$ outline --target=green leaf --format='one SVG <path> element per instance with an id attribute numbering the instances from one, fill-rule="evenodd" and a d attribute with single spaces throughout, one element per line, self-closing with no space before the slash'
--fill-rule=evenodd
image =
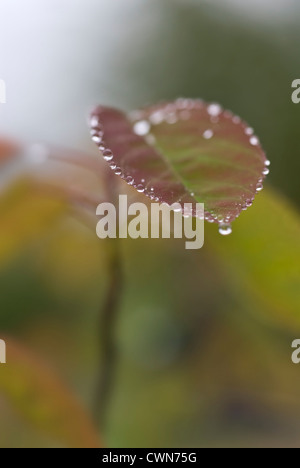
<path id="1" fill-rule="evenodd" d="M 298 212 L 281 196 L 272 190 L 268 189 L 246 216 L 242 217 L 235 227 L 234 234 L 222 242 L 213 230 L 207 231 L 206 240 L 206 245 L 211 247 L 216 253 L 219 260 L 224 262 L 224 270 L 240 292 L 241 297 L 245 297 L 245 292 L 249 292 L 249 297 L 253 299 L 253 305 L 255 313 L 255 301 L 259 301 L 261 305 L 258 309 L 263 312 L 268 319 L 280 326 L 284 325 L 294 330 L 296 325 L 299 330 L 300 318 L 300 246 L 299 242 L 300 234 L 300 221 Z"/>
<path id="2" fill-rule="evenodd" d="M 22 250 L 32 243 L 37 241 L 41 235 L 45 234 L 49 228 L 67 212 L 67 203 L 60 197 L 46 191 L 41 190 L 29 181 L 25 180 L 21 180 L 11 186 L 0 198 L 0 263 L 1 269 L 14 259 Z"/>
<path id="3" fill-rule="evenodd" d="M 71 448 L 96 448 L 100 446 L 98 435 L 90 420 L 81 405 L 64 384 L 60 381 L 59 377 L 42 362 L 37 359 L 21 346 L 10 339 L 6 339 L 7 353 L 7 364 L 0 365 L 0 393 L 4 395 L 18 412 L 35 426 Z"/>
<path id="4" fill-rule="evenodd" d="M 151 107 L 134 113 L 128 117 L 121 112 L 110 108 L 98 107 L 91 115 L 91 131 L 92 137 L 112 169 L 140 192 L 144 193 L 153 200 L 170 204 L 180 203 L 182 208 L 185 203 L 205 203 L 206 220 L 219 223 L 231 223 L 240 215 L 241 211 L 252 205 L 256 192 L 263 188 L 262 183 L 268 171 L 269 164 L 257 138 L 250 127 L 238 117 L 227 111 L 222 110 L 218 104 L 207 104 L 199 100 L 180 99 L 175 102 Z M 197 215 L 194 207 L 192 214 Z"/>

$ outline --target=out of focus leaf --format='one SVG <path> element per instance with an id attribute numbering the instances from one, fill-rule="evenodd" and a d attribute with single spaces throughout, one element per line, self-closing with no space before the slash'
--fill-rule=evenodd
<path id="1" fill-rule="evenodd" d="M 241 295 L 248 291 L 254 299 L 259 299 L 264 306 L 263 309 L 268 317 L 282 325 L 299 328 L 300 320 L 300 222 L 299 213 L 284 199 L 275 192 L 268 189 L 246 216 L 242 216 L 232 235 L 222 243 L 213 230 L 206 235 L 206 242 L 218 253 L 218 258 L 224 260 L 226 273 L 236 284 L 237 288 L 241 290 Z"/>
<path id="2" fill-rule="evenodd" d="M 0 366 L 0 393 L 4 394 L 18 412 L 38 428 L 44 431 L 65 445 L 71 448 L 96 448 L 100 445 L 98 436 L 93 426 L 81 405 L 68 389 L 60 380 L 52 370 L 48 369 L 46 365 L 38 360 L 25 349 L 10 339 L 6 339 L 7 351 L 7 364 Z"/>
<path id="3" fill-rule="evenodd" d="M 257 138 L 250 127 L 238 117 L 228 111 L 224 111 L 218 104 L 207 104 L 199 100 L 180 99 L 173 103 L 155 106 L 137 112 L 128 117 L 120 111 L 104 107 L 98 107 L 91 115 L 91 135 L 113 170 L 139 191 L 144 193 L 154 200 L 171 204 L 176 202 L 180 203 L 182 208 L 185 203 L 205 203 L 206 219 L 220 223 L 232 223 L 241 212 L 252 204 L 257 191 L 262 189 L 262 183 L 268 170 L 266 166 L 268 162 Z"/>
<path id="4" fill-rule="evenodd" d="M 0 201 L 0 265 L 2 266 L 13 259 L 24 248 L 30 243 L 38 240 L 40 236 L 48 230 L 50 226 L 66 212 L 67 206 L 62 197 L 59 197 L 52 193 L 43 192 L 33 185 L 26 181 L 22 181 L 17 184 L 11 186 L 9 190 L 1 196 Z"/>
<path id="5" fill-rule="evenodd" d="M 8 140 L 4 139 L 0 139 L 0 163 L 2 163 L 8 160 L 14 156 L 18 154 L 19 149 L 18 145 Z"/>

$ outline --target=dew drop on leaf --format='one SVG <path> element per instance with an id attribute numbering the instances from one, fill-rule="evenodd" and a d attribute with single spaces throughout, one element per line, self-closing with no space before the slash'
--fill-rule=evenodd
<path id="1" fill-rule="evenodd" d="M 207 130 L 203 133 L 203 137 L 206 139 L 211 139 L 213 136 L 213 131 L 211 130 Z"/>
<path id="2" fill-rule="evenodd" d="M 148 121 L 144 120 L 143 121 L 139 121 L 135 123 L 133 129 L 135 134 L 140 136 L 144 136 L 148 134 L 150 130 L 150 125 Z"/>
<path id="3" fill-rule="evenodd" d="M 232 228 L 230 224 L 227 224 L 223 223 L 219 225 L 219 233 L 224 236 L 230 235 L 232 232 Z"/>

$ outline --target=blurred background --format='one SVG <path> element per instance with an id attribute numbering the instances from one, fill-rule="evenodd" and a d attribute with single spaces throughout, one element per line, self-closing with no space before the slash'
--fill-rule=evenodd
<path id="1" fill-rule="evenodd" d="M 7 339 L 7 366 L 0 365 L 0 447 L 34 447 L 95 446 L 98 442 L 112 447 L 300 447 L 300 367 L 291 363 L 291 342 L 300 336 L 300 233 L 299 202 L 300 106 L 291 103 L 292 81 L 299 77 L 300 3 L 294 0 L 0 0 L 0 78 L 6 81 L 7 103 L 0 106 L 0 339 Z M 116 366 L 104 409 L 99 410 L 99 379 L 107 366 L 105 348 L 107 322 L 103 318 L 110 283 L 113 246 L 96 238 L 93 206 L 105 197 L 105 167 L 90 140 L 86 118 L 93 105 L 104 104 L 127 110 L 181 96 L 217 101 L 241 116 L 256 130 L 273 165 L 267 186 L 250 210 L 242 214 L 229 238 L 220 237 L 215 226 L 206 225 L 206 245 L 198 252 L 185 251 L 183 242 L 164 240 L 122 241 L 118 247 L 123 280 L 122 291 L 113 292 L 119 298 L 119 310 L 113 318 L 112 333 L 117 349 Z M 135 197 L 135 192 L 117 180 L 119 192 Z"/>

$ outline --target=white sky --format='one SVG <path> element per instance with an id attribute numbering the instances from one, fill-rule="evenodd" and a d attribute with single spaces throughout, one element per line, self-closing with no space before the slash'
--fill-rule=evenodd
<path id="1" fill-rule="evenodd" d="M 160 21 L 159 10 L 151 7 L 152 0 L 0 0 L 0 79 L 5 79 L 7 91 L 7 104 L 0 104 L 0 133 L 8 133 L 31 139 L 39 138 L 58 143 L 77 144 L 87 138 L 84 117 L 92 104 L 113 102 L 122 104 L 126 90 L 126 82 L 122 88 L 116 86 L 110 78 L 114 71 L 110 66 L 112 52 L 117 55 L 120 46 L 129 39 L 137 38 L 145 44 L 151 39 L 155 25 Z M 245 12 L 247 20 L 250 12 L 261 19 L 264 14 L 266 19 L 271 15 L 277 15 L 279 20 L 290 12 L 293 5 L 299 7 L 300 0 L 182 0 L 184 3 L 188 1 L 211 4 L 219 2 L 234 7 L 234 11 Z M 118 59 L 127 60 L 124 55 Z"/>

